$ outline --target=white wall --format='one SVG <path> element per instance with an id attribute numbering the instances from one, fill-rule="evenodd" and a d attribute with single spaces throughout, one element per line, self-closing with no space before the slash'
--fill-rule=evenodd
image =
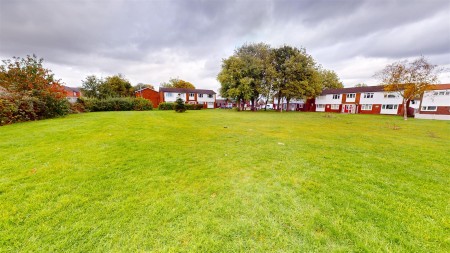
<path id="1" fill-rule="evenodd" d="M 372 92 L 374 93 L 373 98 L 364 98 L 364 93 L 361 93 L 360 102 L 360 104 L 402 104 L 402 97 L 396 93 L 376 92 Z M 395 95 L 395 98 L 388 98 L 383 96 L 386 94 Z"/>
<path id="2" fill-rule="evenodd" d="M 164 101 L 167 102 L 175 102 L 178 97 L 182 98 L 184 102 L 185 99 L 186 101 L 186 95 L 185 93 L 165 92 L 164 93 Z M 168 94 L 171 94 L 171 96 L 168 96 Z M 180 94 L 180 96 L 177 95 Z"/>
<path id="3" fill-rule="evenodd" d="M 434 90 L 432 91 L 426 91 L 423 96 L 422 102 L 422 106 L 450 106 L 450 90 Z M 443 95 L 439 95 L 439 92 L 444 93 Z M 445 94 L 448 93 L 448 95 Z"/>
<path id="4" fill-rule="evenodd" d="M 215 93 L 212 97 L 213 98 L 208 98 L 208 95 L 207 94 L 203 94 L 203 97 L 199 97 L 199 94 L 197 94 L 197 99 L 198 103 L 209 102 L 215 102 L 215 97 L 216 97 Z"/>
<path id="5" fill-rule="evenodd" d="M 328 94 L 330 95 L 327 95 L 316 97 L 315 103 L 318 104 L 341 104 L 342 102 L 342 96 L 346 94 L 340 94 L 340 95 L 339 99 L 333 99 L 333 95 L 332 94 Z"/>

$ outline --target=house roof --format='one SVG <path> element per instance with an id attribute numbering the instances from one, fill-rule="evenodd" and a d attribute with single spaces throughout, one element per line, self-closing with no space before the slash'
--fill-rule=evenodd
<path id="1" fill-rule="evenodd" d="M 217 93 L 212 90 L 198 89 L 179 88 L 178 88 L 159 88 L 159 91 L 165 92 L 182 93 L 189 93 L 206 94 L 215 94 Z"/>
<path id="2" fill-rule="evenodd" d="M 147 89 L 152 90 L 156 92 L 155 90 L 148 87 L 146 87 L 135 91 L 135 93 L 140 92 Z"/>
<path id="3" fill-rule="evenodd" d="M 63 85 L 63 87 L 66 91 L 73 92 L 80 92 L 80 88 L 76 87 L 72 87 L 66 86 Z"/>
<path id="4" fill-rule="evenodd" d="M 434 85 L 429 89 L 434 90 L 443 90 L 450 89 L 450 84 L 437 84 L 435 85 Z"/>
<path id="5" fill-rule="evenodd" d="M 355 87 L 346 88 L 332 89 L 326 89 L 322 91 L 321 95 L 338 94 L 354 93 L 371 92 L 375 92 L 384 91 L 383 86 L 381 85 L 377 86 L 373 86 Z"/>

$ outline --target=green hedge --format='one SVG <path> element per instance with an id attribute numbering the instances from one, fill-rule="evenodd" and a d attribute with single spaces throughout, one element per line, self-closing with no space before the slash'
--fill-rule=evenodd
<path id="1" fill-rule="evenodd" d="M 161 103 L 158 105 L 158 109 L 161 110 L 174 110 L 175 103 L 163 102 L 164 103 Z"/>
<path id="2" fill-rule="evenodd" d="M 161 110 L 175 110 L 175 103 L 167 102 L 163 102 L 158 105 L 158 109 Z M 203 104 L 185 104 L 186 109 L 189 110 L 199 110 L 203 109 Z"/>
<path id="3" fill-rule="evenodd" d="M 120 97 L 116 97 L 112 98 L 101 99 L 91 98 L 80 98 L 77 102 L 82 104 L 86 111 L 96 112 L 97 111 L 140 111 L 151 110 L 153 109 L 153 105 L 151 101 L 142 98 Z"/>
<path id="4" fill-rule="evenodd" d="M 4 125 L 19 122 L 37 120 L 62 116 L 69 113 L 69 104 L 65 98 L 62 99 L 58 97 L 50 96 L 53 94 L 47 94 L 39 96 L 32 96 L 15 93 L 10 93 L 8 94 L 3 94 L 0 98 L 0 125 Z"/>

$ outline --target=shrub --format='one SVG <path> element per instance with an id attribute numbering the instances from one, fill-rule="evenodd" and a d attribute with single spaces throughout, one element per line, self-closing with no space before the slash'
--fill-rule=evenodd
<path id="1" fill-rule="evenodd" d="M 151 102 L 145 99 L 141 98 L 119 97 L 115 97 L 111 98 L 102 99 L 92 98 L 82 98 L 77 101 L 84 106 L 85 110 L 93 112 L 98 111 L 129 111 L 136 110 L 140 111 L 147 110 L 152 110 L 153 106 Z"/>
<path id="2" fill-rule="evenodd" d="M 187 104 L 185 105 L 187 110 L 199 110 L 203 109 L 203 104 Z"/>
<path id="3" fill-rule="evenodd" d="M 0 68 L 0 125 L 31 120 L 36 120 L 56 117 L 66 115 L 69 111 L 70 106 L 65 97 L 65 92 L 59 80 L 55 80 L 50 70 L 44 68 L 42 64 L 43 59 L 37 59 L 35 55 L 22 58 L 14 57 L 13 60 L 4 60 Z"/>
<path id="4" fill-rule="evenodd" d="M 174 103 L 164 102 L 162 104 L 161 102 L 158 106 L 158 109 L 161 110 L 174 110 L 174 105 L 175 105 Z"/>
<path id="5" fill-rule="evenodd" d="M 181 113 L 186 111 L 186 105 L 182 99 L 180 98 L 179 97 L 176 101 L 174 108 L 176 112 L 177 112 Z"/>

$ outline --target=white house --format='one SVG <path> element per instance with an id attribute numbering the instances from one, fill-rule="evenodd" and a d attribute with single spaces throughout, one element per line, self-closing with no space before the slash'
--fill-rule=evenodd
<path id="1" fill-rule="evenodd" d="M 424 92 L 420 105 L 419 112 L 415 114 L 415 118 L 424 119 L 433 119 L 450 120 L 450 84 L 442 84 L 438 85 L 434 85 L 431 90 Z"/>

